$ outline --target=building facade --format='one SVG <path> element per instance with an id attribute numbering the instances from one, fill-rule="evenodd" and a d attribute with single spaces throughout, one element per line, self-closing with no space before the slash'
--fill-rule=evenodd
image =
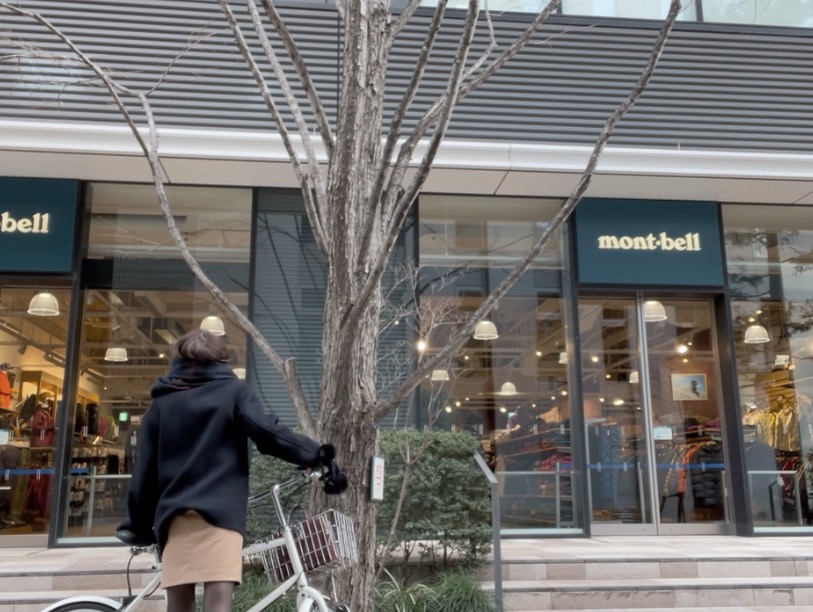
<path id="1" fill-rule="evenodd" d="M 614 134 L 585 200 L 456 357 L 429 377 L 396 422 L 467 430 L 481 439 L 485 456 L 499 477 L 503 529 L 506 536 L 813 533 L 813 183 L 811 179 L 811 9 L 802 1 L 781 12 L 753 3 L 692 2 L 677 24 L 651 86 Z M 5 246 L 0 288 L 0 544 L 83 545 L 108 541 L 121 518 L 140 423 L 152 381 L 166 370 L 170 345 L 185 332 L 202 324 L 225 334 L 236 373 L 249 379 L 268 406 L 294 423 L 278 378 L 192 276 L 172 245 L 138 150 L 102 90 L 84 82 L 81 69 L 63 59 L 64 49 L 31 21 L 9 17 L 11 40 L 36 41 L 36 49 L 3 42 L 3 54 L 16 60 L 0 64 L 0 238 Z M 317 397 L 324 275 L 292 172 L 250 77 L 230 44 L 215 4 L 203 1 L 58 3 L 42 0 L 29 2 L 134 88 L 151 89 L 175 219 L 206 272 L 284 354 L 296 355 L 306 394 Z M 542 232 L 574 186 L 601 125 L 634 83 L 655 37 L 664 6 L 642 15 L 640 3 L 572 1 L 542 29 L 543 45 L 531 45 L 481 90 L 462 101 L 393 259 L 420 266 L 420 306 L 451 321 L 473 310 Z M 334 12 L 318 4 L 292 3 L 283 11 L 312 66 L 330 114 L 336 110 L 338 23 Z M 412 318 L 384 332 L 381 386 L 387 387 L 407 364 L 442 346 L 451 325 Z M 392 62 L 393 101 L 431 15 L 427 8 L 406 31 Z M 493 20 L 499 39 L 522 30 L 534 8 L 515 3 Z M 424 108 L 443 87 L 443 53 L 434 59 L 416 108 Z M 438 47 L 452 49 L 462 20 L 452 10 Z"/>

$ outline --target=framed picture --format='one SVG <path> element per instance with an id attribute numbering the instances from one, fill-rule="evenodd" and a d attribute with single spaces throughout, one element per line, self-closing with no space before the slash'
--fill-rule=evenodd
<path id="1" fill-rule="evenodd" d="M 689 401 L 708 400 L 708 391 L 706 381 L 706 375 L 701 373 L 682 373 L 671 375 L 672 391 L 672 399 L 676 401 Z"/>

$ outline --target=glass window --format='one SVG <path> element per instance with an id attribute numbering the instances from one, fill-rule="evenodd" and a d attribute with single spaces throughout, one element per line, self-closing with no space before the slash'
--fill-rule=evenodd
<path id="1" fill-rule="evenodd" d="M 807 0 L 702 0 L 703 20 L 707 22 L 716 22 L 758 25 L 788 26 L 797 27 L 813 27 L 813 4 Z"/>
<path id="2" fill-rule="evenodd" d="M 742 206 L 723 206 L 723 214 L 741 404 L 740 408 L 746 447 L 746 463 L 755 527 L 759 531 L 813 525 L 813 349 L 813 211 L 810 207 Z"/>
<path id="3" fill-rule="evenodd" d="M 456 196 L 424 196 L 420 202 L 420 261 L 423 266 L 511 266 L 521 261 L 535 240 L 548 226 L 548 222 L 559 210 L 562 201 L 551 199 L 511 198 Z M 531 266 L 536 269 L 561 269 L 562 262 L 560 233 L 556 233 Z"/>
<path id="4" fill-rule="evenodd" d="M 72 428 L 69 478 L 60 526 L 60 542 L 112 538 L 116 525 L 126 516 L 126 499 L 142 415 L 151 403 L 149 392 L 158 377 L 167 373 L 172 345 L 185 333 L 206 324 L 216 331 L 220 325 L 237 375 L 246 376 L 246 334 L 220 309 L 192 274 L 173 243 L 150 185 L 90 184 L 89 259 L 84 262 L 79 358 L 79 395 L 69 408 Z M 244 313 L 248 313 L 248 299 L 252 190 L 171 187 L 168 192 L 175 219 L 205 271 Z"/>
<path id="5" fill-rule="evenodd" d="M 0 545 L 6 537 L 48 533 L 48 528 L 56 446 L 55 423 L 65 408 L 66 400 L 63 396 L 70 290 L 41 286 L 36 289 L 3 287 L 0 291 L 0 470 Z M 92 392 L 86 385 L 80 385 L 79 396 Z"/>
<path id="6" fill-rule="evenodd" d="M 640 0 L 564 0 L 562 6 L 562 12 L 567 15 L 575 15 L 598 16 L 631 18 L 650 19 L 664 19 L 668 13 L 670 0 L 648 0 L 644 2 Z M 684 8 L 677 19 L 681 20 L 696 20 L 696 5 L 694 0 L 683 3 Z"/>
<path id="7" fill-rule="evenodd" d="M 563 300 L 560 295 L 561 235 L 557 233 L 548 246 L 453 358 L 433 372 L 418 389 L 421 419 L 432 426 L 469 432 L 480 439 L 485 458 L 498 477 L 503 531 L 512 534 L 548 529 L 581 529 L 574 492 L 579 490 L 572 467 L 570 439 L 570 401 Z M 454 331 L 523 256 L 560 205 L 554 200 L 463 197 L 422 197 L 420 203 L 420 234 L 421 292 L 417 347 L 419 356 L 430 356 L 446 344 Z"/>

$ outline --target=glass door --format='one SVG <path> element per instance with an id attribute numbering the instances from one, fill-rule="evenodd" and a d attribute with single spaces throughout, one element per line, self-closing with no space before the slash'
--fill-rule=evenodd
<path id="1" fill-rule="evenodd" d="M 635 298 L 581 298 L 579 304 L 584 406 L 586 423 L 592 530 L 593 535 L 726 532 L 728 523 L 725 466 L 721 426 L 722 398 L 719 383 L 713 304 L 710 300 L 678 300 L 639 296 Z"/>

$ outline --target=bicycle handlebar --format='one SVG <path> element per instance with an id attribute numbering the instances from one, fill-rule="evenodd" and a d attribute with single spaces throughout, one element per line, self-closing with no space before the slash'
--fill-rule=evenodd
<path id="1" fill-rule="evenodd" d="M 265 498 L 277 492 L 302 483 L 304 481 L 318 481 L 322 479 L 327 472 L 327 468 L 321 467 L 310 471 L 306 471 L 299 475 L 286 481 L 274 485 L 268 490 L 247 498 L 250 504 Z"/>

